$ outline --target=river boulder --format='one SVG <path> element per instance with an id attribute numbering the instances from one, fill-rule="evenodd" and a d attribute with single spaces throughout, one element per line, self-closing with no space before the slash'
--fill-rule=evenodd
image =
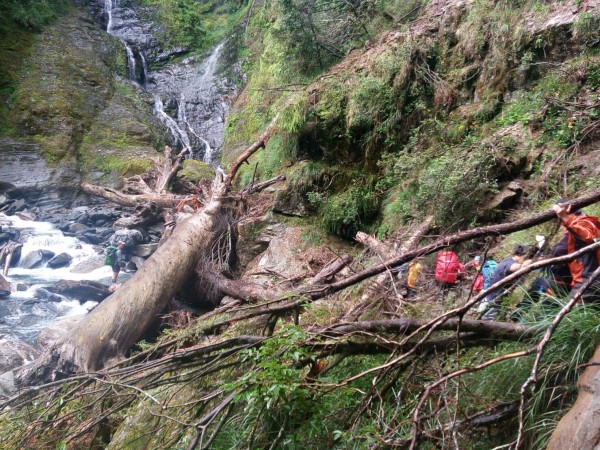
<path id="1" fill-rule="evenodd" d="M 52 252 L 47 250 L 37 250 L 28 253 L 21 261 L 20 266 L 26 269 L 32 269 L 40 266 L 46 261 L 51 259 L 56 255 Z"/>
<path id="2" fill-rule="evenodd" d="M 0 277 L 0 298 L 2 298 L 10 296 L 12 289 L 11 285 L 1 274 Z"/>
<path id="3" fill-rule="evenodd" d="M 124 242 L 126 247 L 131 247 L 135 246 L 144 242 L 144 238 L 142 234 L 139 230 L 133 229 L 121 229 L 116 231 L 110 239 L 110 244 L 116 245 L 120 241 Z"/>
<path id="4" fill-rule="evenodd" d="M 62 253 L 54 257 L 47 262 L 47 266 L 51 268 L 58 268 L 65 267 L 71 264 L 72 258 L 69 254 L 65 253 Z"/>
<path id="5" fill-rule="evenodd" d="M 54 293 L 45 288 L 37 288 L 34 293 L 34 298 L 38 300 L 44 300 L 50 302 L 60 302 L 66 299 L 62 296 Z M 29 305 L 29 304 L 33 305 L 40 302 L 33 300 L 28 300 L 23 303 Z"/>
<path id="6" fill-rule="evenodd" d="M 5 337 L 0 338 L 0 374 L 22 366 L 27 363 L 32 361 L 40 355 L 40 351 L 25 342 L 18 339 L 4 336 Z"/>
<path id="7" fill-rule="evenodd" d="M 104 255 L 95 255 L 78 263 L 72 267 L 71 272 L 74 273 L 88 273 L 93 271 L 104 266 Z"/>
<path id="8" fill-rule="evenodd" d="M 100 302 L 110 295 L 108 288 L 108 286 L 98 282 L 87 280 L 78 281 L 66 280 L 60 280 L 46 290 L 50 292 L 63 296 L 76 299 L 81 303 L 88 301 Z"/>

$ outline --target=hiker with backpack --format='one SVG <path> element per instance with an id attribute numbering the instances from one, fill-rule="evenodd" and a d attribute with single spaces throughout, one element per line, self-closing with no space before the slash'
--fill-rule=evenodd
<path id="1" fill-rule="evenodd" d="M 448 290 L 456 286 L 457 279 L 465 273 L 465 266 L 459 261 L 458 256 L 453 250 L 445 250 L 438 253 L 436 261 L 435 278 L 440 288 L 442 301 Z"/>
<path id="2" fill-rule="evenodd" d="M 529 258 L 531 247 L 523 245 L 519 245 L 514 250 L 511 257 L 505 259 L 498 263 L 489 281 L 488 287 L 500 281 L 507 276 L 531 264 L 533 260 Z M 491 321 L 496 319 L 500 312 L 501 294 L 511 286 L 505 286 L 501 289 L 497 289 L 491 292 L 481 303 L 478 308 L 478 312 L 483 314 L 481 320 Z"/>
<path id="3" fill-rule="evenodd" d="M 481 261 L 481 257 L 477 254 L 473 259 L 465 265 L 465 270 L 473 276 L 473 281 L 471 287 L 472 292 L 476 294 L 477 293 L 482 290 L 483 286 L 483 277 L 480 271 Z"/>
<path id="4" fill-rule="evenodd" d="M 104 261 L 105 265 L 110 265 L 112 269 L 112 278 L 111 280 L 114 285 L 116 283 L 122 266 L 125 262 L 125 244 L 123 241 L 119 241 L 116 247 L 112 245 L 107 246 L 105 250 L 105 259 Z"/>
<path id="5" fill-rule="evenodd" d="M 552 208 L 562 224 L 565 231 L 566 240 L 567 254 L 572 253 L 600 239 L 600 221 L 597 217 L 585 215 L 581 210 L 572 211 L 567 199 L 560 199 Z M 583 285 L 588 282 L 593 272 L 599 267 L 600 261 L 600 249 L 595 252 L 589 252 L 568 263 L 568 267 L 572 278 L 571 285 L 571 296 L 577 295 L 580 291 Z M 596 303 L 600 303 L 600 280 L 596 280 L 582 295 L 582 300 Z"/>

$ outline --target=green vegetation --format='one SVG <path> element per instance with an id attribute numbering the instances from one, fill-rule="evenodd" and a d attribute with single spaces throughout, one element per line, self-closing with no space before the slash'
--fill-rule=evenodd
<path id="1" fill-rule="evenodd" d="M 163 44 L 174 46 L 182 46 L 194 51 L 200 51 L 205 50 L 213 46 L 231 33 L 234 28 L 244 16 L 247 6 L 246 1 L 226 0 L 211 0 L 203 2 L 192 0 L 136 0 L 144 5 L 155 7 L 156 16 L 152 19 L 163 25 L 165 29 L 162 36 Z"/>
<path id="2" fill-rule="evenodd" d="M 0 3 L 0 134 L 15 134 L 15 126 L 10 117 L 11 102 L 18 89 L 18 85 L 25 60 L 29 55 L 37 33 L 45 26 L 51 23 L 70 9 L 71 5 L 67 0 L 7 0 Z"/>
<path id="3" fill-rule="evenodd" d="M 23 28 L 35 31 L 39 31 L 45 26 L 49 24 L 70 9 L 71 5 L 68 0 L 4 0 L 0 5 L 0 35 L 10 31 L 13 22 Z"/>
<path id="4" fill-rule="evenodd" d="M 212 180 L 214 176 L 214 172 L 210 166 L 202 161 L 198 161 L 190 159 L 183 160 L 183 162 L 181 171 L 178 172 L 177 176 L 182 179 L 189 182 L 196 184 L 204 180 Z"/>

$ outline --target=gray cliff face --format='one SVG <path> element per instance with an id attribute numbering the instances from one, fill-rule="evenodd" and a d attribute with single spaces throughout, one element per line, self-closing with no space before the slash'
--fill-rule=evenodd
<path id="1" fill-rule="evenodd" d="M 177 147 L 190 146 L 194 158 L 218 165 L 225 123 L 229 108 L 225 98 L 232 99 L 235 92 L 234 85 L 223 76 L 217 75 L 222 44 L 205 57 L 190 56 L 175 63 L 169 63 L 173 57 L 188 52 L 183 48 L 162 49 L 159 38 L 161 26 L 145 19 L 152 16 L 147 10 L 124 2 L 92 0 L 79 2 L 80 9 L 49 26 L 37 37 L 25 62 L 18 86 L 9 106 L 12 126 L 11 138 L 0 141 L 0 179 L 17 187 L 10 195 L 22 195 L 29 201 L 49 206 L 52 202 L 67 207 L 72 206 L 77 184 L 82 179 L 118 186 L 121 177 L 144 172 L 166 144 Z M 110 6 L 110 33 L 107 33 Z"/>

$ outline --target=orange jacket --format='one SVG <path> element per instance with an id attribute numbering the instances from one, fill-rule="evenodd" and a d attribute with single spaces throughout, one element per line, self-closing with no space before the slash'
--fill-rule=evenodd
<path id="1" fill-rule="evenodd" d="M 600 237 L 600 220 L 595 217 L 582 214 L 574 214 L 570 213 L 562 222 L 568 236 L 567 248 L 567 252 L 571 253 L 593 243 L 595 238 Z M 568 263 L 569 268 L 573 277 L 572 286 L 588 278 L 594 270 L 598 267 L 600 258 L 600 250 L 599 252 L 586 254 Z"/>

